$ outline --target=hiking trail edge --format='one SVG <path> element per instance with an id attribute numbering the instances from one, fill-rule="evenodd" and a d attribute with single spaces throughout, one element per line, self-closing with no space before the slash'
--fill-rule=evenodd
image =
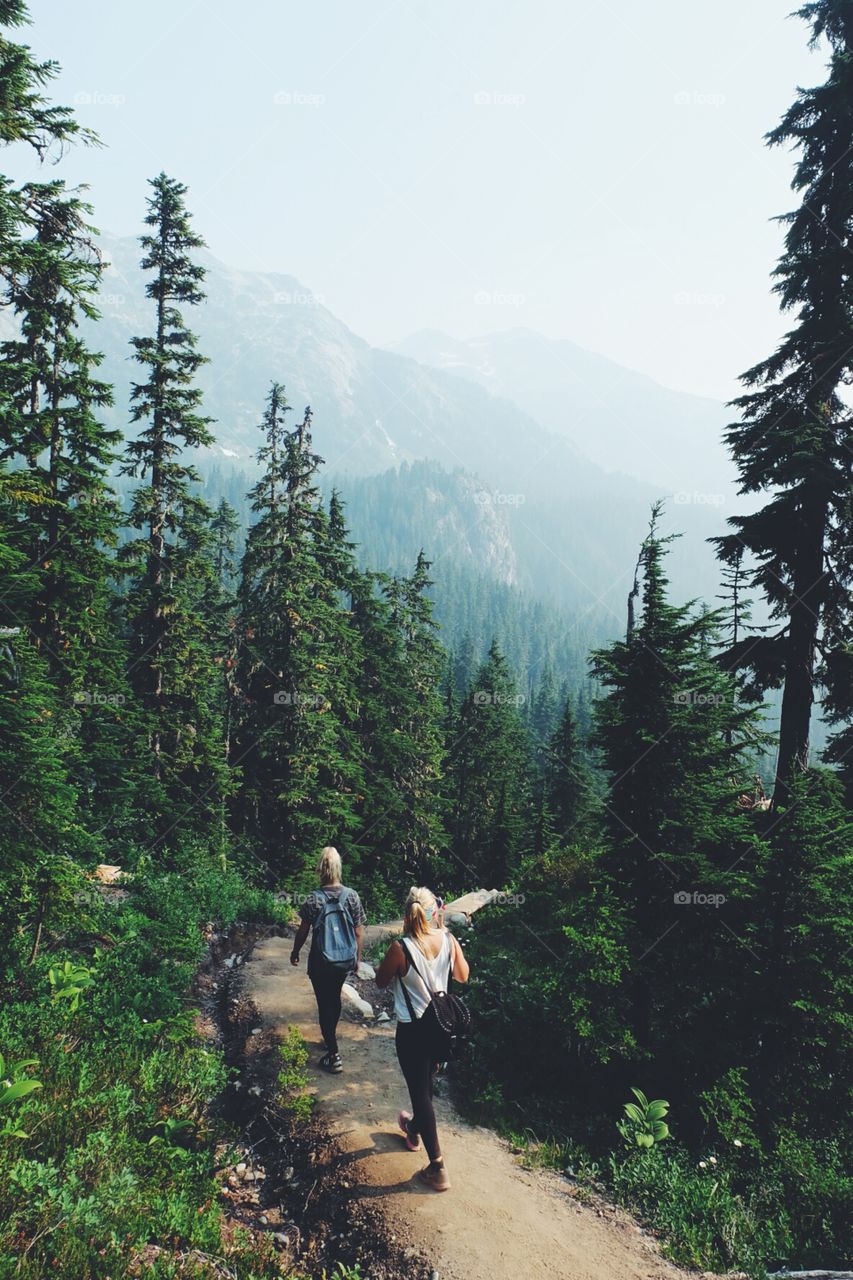
<path id="1" fill-rule="evenodd" d="M 556 1173 L 522 1168 L 496 1133 L 465 1123 L 445 1097 L 436 1097 L 436 1120 L 453 1189 L 441 1195 L 422 1185 L 416 1174 L 427 1163 L 423 1150 L 407 1152 L 395 1124 L 399 1110 L 409 1105 L 406 1087 L 395 1056 L 394 1024 L 359 1024 L 342 1017 L 338 1033 L 345 1072 L 332 1077 L 316 1066 L 323 1050 L 313 992 L 306 975 L 307 951 L 298 968 L 290 965 L 291 938 L 274 936 L 259 942 L 244 967 L 244 991 L 255 1004 L 265 1029 L 281 1040 L 290 1024 L 298 1027 L 309 1048 L 312 1086 L 316 1088 L 319 1110 L 353 1166 L 352 1194 L 380 1206 L 393 1236 L 427 1253 L 442 1280 L 651 1280 L 684 1280 L 687 1274 L 661 1258 L 653 1242 L 625 1213 L 604 1204 L 582 1204 L 573 1198 L 569 1184 Z M 365 929 L 365 946 L 390 932 L 388 925 Z"/>

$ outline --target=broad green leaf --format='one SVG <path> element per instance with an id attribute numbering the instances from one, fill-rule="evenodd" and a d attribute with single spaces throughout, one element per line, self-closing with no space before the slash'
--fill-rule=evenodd
<path id="1" fill-rule="evenodd" d="M 0 1106 L 4 1106 L 25 1096 L 30 1093 L 43 1087 L 40 1082 L 29 1080 L 21 1080 L 15 1082 L 6 1089 L 0 1096 Z"/>

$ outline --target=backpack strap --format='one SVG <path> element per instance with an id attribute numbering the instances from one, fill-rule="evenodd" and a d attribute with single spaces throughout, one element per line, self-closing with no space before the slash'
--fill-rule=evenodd
<path id="1" fill-rule="evenodd" d="M 406 1005 L 408 1009 L 411 1021 L 413 1023 L 417 1022 L 418 1018 L 415 1014 L 411 998 L 404 980 L 404 976 L 399 979 Z M 400 944 L 407 958 L 409 965 L 413 965 L 412 957 L 404 940 L 400 938 Z"/>
<path id="2" fill-rule="evenodd" d="M 322 901 L 318 904 L 321 914 L 327 906 L 336 905 L 343 907 L 349 900 L 353 891 L 349 888 L 342 885 L 340 894 L 332 897 L 328 896 L 331 886 L 321 886 L 316 892 L 322 896 Z"/>

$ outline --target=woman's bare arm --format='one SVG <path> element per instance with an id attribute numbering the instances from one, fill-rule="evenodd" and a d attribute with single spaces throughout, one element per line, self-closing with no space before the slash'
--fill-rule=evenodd
<path id="1" fill-rule="evenodd" d="M 468 981 L 470 971 L 468 962 L 456 937 L 450 933 L 451 938 L 452 952 L 451 970 L 453 978 L 463 984 Z"/>
<path id="2" fill-rule="evenodd" d="M 390 945 L 376 973 L 376 985 L 381 988 L 386 988 L 396 976 L 405 972 L 405 958 L 403 950 L 399 942 L 394 940 Z"/>

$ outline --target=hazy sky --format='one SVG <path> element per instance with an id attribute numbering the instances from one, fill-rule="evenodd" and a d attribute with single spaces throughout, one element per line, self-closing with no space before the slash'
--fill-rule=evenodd
<path id="1" fill-rule="evenodd" d="M 736 392 L 736 374 L 766 354 L 783 328 L 767 280 L 782 238 L 771 216 L 790 207 L 791 156 L 767 150 L 762 141 L 801 84 L 822 78 L 825 52 L 808 53 L 804 23 L 788 17 L 786 0 L 654 0 L 580 4 L 573 0 L 392 0 L 146 0 L 142 5 L 94 0 L 29 0 L 34 22 L 26 37 L 38 53 L 63 64 L 56 99 L 76 103 L 80 120 L 99 131 L 106 149 L 72 153 L 60 166 L 69 181 L 89 180 L 99 226 L 123 235 L 139 232 L 148 178 L 162 169 L 188 183 L 196 224 L 216 254 L 231 265 L 293 273 L 361 336 L 382 345 L 429 326 L 461 337 L 520 325 L 568 338 L 681 389 L 724 398 Z"/>

